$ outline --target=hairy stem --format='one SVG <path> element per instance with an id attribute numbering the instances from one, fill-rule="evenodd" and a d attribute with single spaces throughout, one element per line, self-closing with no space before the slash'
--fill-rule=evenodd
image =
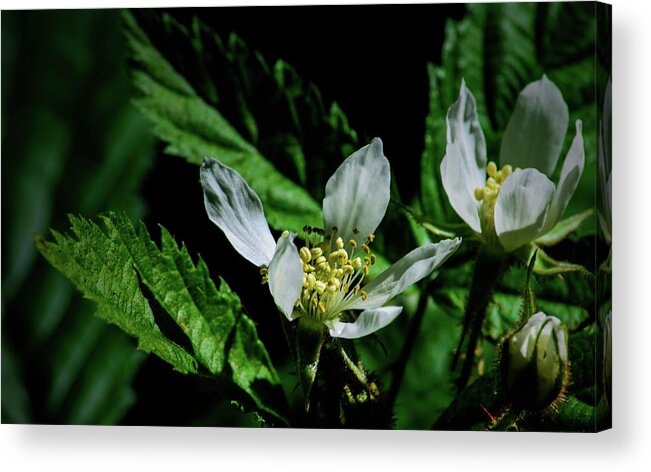
<path id="1" fill-rule="evenodd" d="M 456 369 L 462 353 L 465 355 L 460 375 L 456 382 L 459 389 L 463 388 L 467 385 L 474 364 L 475 352 L 485 317 L 487 308 L 492 296 L 492 292 L 501 273 L 504 261 L 504 253 L 482 246 L 479 251 L 475 264 L 466 308 L 462 335 L 453 359 L 453 368 Z"/>

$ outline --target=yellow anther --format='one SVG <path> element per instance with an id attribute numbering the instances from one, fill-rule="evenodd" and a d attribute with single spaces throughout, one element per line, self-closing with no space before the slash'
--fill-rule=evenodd
<path id="1" fill-rule="evenodd" d="M 301 302 L 300 298 L 298 298 L 295 303 L 295 307 L 299 307 L 301 303 Z"/>
<path id="2" fill-rule="evenodd" d="M 307 287 L 308 285 L 308 281 L 307 274 L 304 273 L 303 276 L 303 281 L 302 285 L 303 287 Z"/>
<path id="3" fill-rule="evenodd" d="M 355 240 L 351 239 L 350 241 L 349 239 L 349 243 L 353 249 L 356 249 L 357 247 L 357 242 Z"/>
<path id="4" fill-rule="evenodd" d="M 286 230 L 282 232 L 281 236 L 284 237 L 288 237 L 289 235 L 289 231 Z"/>
<path id="5" fill-rule="evenodd" d="M 368 237 L 368 241 L 372 243 L 375 239 L 375 236 L 372 232 Z"/>
<path id="6" fill-rule="evenodd" d="M 316 268 L 320 270 L 324 270 L 327 266 L 327 262 L 325 257 L 321 256 L 317 258 L 315 262 Z"/>
<path id="7" fill-rule="evenodd" d="M 335 269 L 334 274 L 338 279 L 341 279 L 343 277 L 344 273 L 343 269 L 339 268 L 341 269 Z"/>
<path id="8" fill-rule="evenodd" d="M 312 259 L 310 250 L 306 247 L 302 247 L 299 252 L 300 257 L 301 259 L 304 263 L 308 263 Z"/>
<path id="9" fill-rule="evenodd" d="M 359 269 L 362 265 L 360 257 L 357 257 L 351 261 L 352 266 L 355 268 Z"/>
<path id="10" fill-rule="evenodd" d="M 328 281 L 328 286 L 327 288 L 330 292 L 334 292 L 338 291 L 341 285 L 340 281 L 336 278 L 333 278 Z"/>
<path id="11" fill-rule="evenodd" d="M 337 252 L 337 258 L 339 263 L 342 264 L 346 263 L 348 260 L 348 255 L 345 249 L 339 249 Z"/>
<path id="12" fill-rule="evenodd" d="M 354 289 L 354 293 L 357 294 L 359 292 L 360 288 L 359 284 L 355 285 Z"/>
<path id="13" fill-rule="evenodd" d="M 371 264 L 371 259 L 368 257 L 364 257 L 364 264 L 368 266 L 369 265 Z"/>
<path id="14" fill-rule="evenodd" d="M 513 169 L 512 166 L 507 164 L 508 165 L 503 166 L 502 171 L 502 173 L 504 177 L 504 179 L 513 173 Z"/>
<path id="15" fill-rule="evenodd" d="M 504 178 L 503 173 L 501 170 L 499 171 L 498 171 L 495 177 L 496 181 L 500 184 L 502 183 Z"/>
<path id="16" fill-rule="evenodd" d="M 333 251 L 335 252 L 331 252 L 328 256 L 328 261 L 332 264 L 336 263 L 338 260 L 339 256 L 338 251 Z"/>
<path id="17" fill-rule="evenodd" d="M 374 265 L 376 261 L 376 256 L 373 254 L 372 253 L 370 257 L 371 259 L 371 265 Z"/>
<path id="18" fill-rule="evenodd" d="M 340 237 L 338 237 L 335 242 L 336 246 L 338 249 L 342 249 L 344 247 L 344 243 L 342 238 Z"/>
<path id="19" fill-rule="evenodd" d="M 350 287 L 348 283 L 344 283 L 343 285 L 343 289 L 346 294 L 349 291 Z"/>
<path id="20" fill-rule="evenodd" d="M 361 291 L 360 296 L 363 299 L 361 300 L 366 300 L 367 298 L 367 293 L 365 291 Z"/>
<path id="21" fill-rule="evenodd" d="M 352 265 L 348 264 L 345 264 L 342 269 L 342 273 L 348 275 L 352 274 L 356 271 L 355 270 Z"/>
<path id="22" fill-rule="evenodd" d="M 318 294 L 321 295 L 325 292 L 326 288 L 326 284 L 322 281 L 316 281 L 315 286 L 315 288 Z"/>
<path id="23" fill-rule="evenodd" d="M 320 303 L 322 302 L 318 303 L 318 309 L 321 313 L 325 313 L 326 309 L 324 303 Z"/>
<path id="24" fill-rule="evenodd" d="M 475 199 L 479 201 L 483 200 L 485 195 L 484 194 L 484 189 L 483 187 L 481 188 L 475 188 L 474 193 Z"/>
<path id="25" fill-rule="evenodd" d="M 268 282 L 268 278 L 267 276 L 263 276 L 261 280 L 261 284 L 263 285 L 267 283 Z"/>
<path id="26" fill-rule="evenodd" d="M 323 252 L 321 248 L 319 247 L 315 247 L 310 250 L 311 256 L 312 259 L 316 259 L 321 256 Z"/>
<path id="27" fill-rule="evenodd" d="M 487 173 L 490 177 L 495 177 L 497 173 L 497 167 L 494 161 L 490 161 L 487 165 L 486 169 Z"/>
<path id="28" fill-rule="evenodd" d="M 268 268 L 264 267 L 262 267 L 259 272 L 261 276 L 262 275 L 263 276 L 268 274 Z"/>
<path id="29" fill-rule="evenodd" d="M 318 299 L 316 297 L 312 297 L 311 301 L 310 302 L 313 307 L 316 308 L 318 304 Z"/>
<path id="30" fill-rule="evenodd" d="M 363 244 L 362 247 L 363 251 L 368 254 L 370 253 L 370 249 L 368 245 L 367 244 Z"/>
<path id="31" fill-rule="evenodd" d="M 497 184 L 496 180 L 492 177 L 489 177 L 486 182 L 486 188 L 491 189 L 497 188 Z"/>
<path id="32" fill-rule="evenodd" d="M 363 266 L 362 270 L 366 276 L 367 274 L 368 276 L 369 270 L 369 266 L 365 265 L 366 266 Z"/>

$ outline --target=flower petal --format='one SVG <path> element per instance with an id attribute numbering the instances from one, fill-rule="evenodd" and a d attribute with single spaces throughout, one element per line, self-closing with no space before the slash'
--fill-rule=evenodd
<path id="1" fill-rule="evenodd" d="M 584 167 L 584 146 L 582 136 L 582 124 L 580 120 L 576 120 L 576 135 L 564 161 L 559 181 L 555 191 L 554 198 L 549 209 L 544 226 L 541 232 L 543 234 L 552 229 L 561 217 L 577 187 Z"/>
<path id="2" fill-rule="evenodd" d="M 303 272 L 302 265 L 298 251 L 293 242 L 295 235 L 292 234 L 288 235 L 283 235 L 279 238 L 274 255 L 269 265 L 268 280 L 270 291 L 275 302 L 278 307 L 290 321 L 293 319 L 293 312 L 295 304 L 300 295 L 303 281 Z"/>
<path id="3" fill-rule="evenodd" d="M 245 258 L 257 266 L 268 265 L 274 253 L 275 243 L 265 218 L 261 201 L 257 195 L 237 172 L 213 159 L 205 159 L 200 171 L 200 178 L 204 194 L 204 204 L 210 220 L 222 230 L 233 247 Z"/>
<path id="4" fill-rule="evenodd" d="M 485 178 L 486 158 L 486 149 L 485 138 L 478 119 L 476 101 L 471 91 L 467 88 L 464 80 L 462 80 L 459 97 L 448 110 L 446 117 L 446 131 L 447 143 L 457 143 L 461 156 L 465 162 L 464 166 L 468 172 L 467 178 L 476 183 L 475 187 L 483 186 Z"/>
<path id="5" fill-rule="evenodd" d="M 550 177 L 556 166 L 568 126 L 569 116 L 568 108 L 558 87 L 544 75 L 541 79 L 531 83 L 524 88 L 517 99 L 514 112 L 509 121 L 501 143 L 500 160 L 501 165 L 509 164 L 514 167 L 529 168 L 533 167 Z"/>
<path id="6" fill-rule="evenodd" d="M 481 228 L 479 214 L 479 203 L 474 196 L 474 189 L 484 187 L 484 180 L 476 178 L 473 168 L 468 167 L 471 163 L 462 157 L 461 151 L 459 147 L 456 143 L 449 143 L 446 148 L 446 154 L 441 163 L 441 170 L 442 182 L 450 203 L 453 208 L 457 213 L 470 228 L 477 233 L 481 233 Z"/>
<path id="7" fill-rule="evenodd" d="M 334 227 L 339 228 L 337 233 L 346 243 L 354 238 L 360 245 L 366 241 L 369 235 L 375 231 L 383 218 L 390 200 L 390 165 L 383 153 L 382 142 L 379 138 L 374 138 L 371 143 L 361 148 L 346 159 L 328 181 L 326 185 L 323 206 L 325 232 L 329 231 Z"/>
<path id="8" fill-rule="evenodd" d="M 554 195 L 554 185 L 545 175 L 535 169 L 525 169 L 516 171 L 505 180 L 500 190 L 495 206 L 494 218 L 496 233 L 504 249 L 509 252 L 534 239 L 543 226 L 548 208 Z"/>
<path id="9" fill-rule="evenodd" d="M 428 244 L 413 250 L 383 272 L 362 289 L 367 295 L 365 301 L 359 295 L 350 302 L 345 309 L 363 309 L 379 307 L 396 296 L 410 286 L 428 275 L 445 261 L 458 247 L 462 243 L 460 238 L 444 240 L 435 244 Z"/>
<path id="10" fill-rule="evenodd" d="M 396 306 L 383 307 L 365 310 L 359 316 L 356 321 L 349 323 L 338 321 L 332 322 L 329 332 L 332 337 L 350 339 L 354 339 L 362 337 L 372 333 L 390 324 L 402 311 L 402 307 Z"/>

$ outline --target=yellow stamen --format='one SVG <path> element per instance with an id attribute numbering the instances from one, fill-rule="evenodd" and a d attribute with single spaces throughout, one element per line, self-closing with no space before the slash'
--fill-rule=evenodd
<path id="1" fill-rule="evenodd" d="M 310 262 L 312 258 L 310 250 L 306 247 L 302 247 L 299 252 L 300 257 L 303 262 L 306 263 Z"/>

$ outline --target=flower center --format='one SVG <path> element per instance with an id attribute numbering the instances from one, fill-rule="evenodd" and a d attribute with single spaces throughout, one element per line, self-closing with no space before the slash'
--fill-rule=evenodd
<path id="1" fill-rule="evenodd" d="M 301 248 L 299 253 L 303 269 L 303 284 L 301 293 L 296 303 L 296 308 L 309 316 L 315 317 L 323 321 L 336 319 L 351 299 L 359 295 L 362 299 L 366 299 L 367 294 L 361 288 L 365 277 L 369 272 L 369 268 L 376 262 L 376 256 L 371 253 L 369 246 L 375 238 L 374 234 L 369 235 L 366 242 L 359 247 L 356 241 L 351 239 L 346 244 L 342 238 L 337 236 L 338 228 L 333 228 L 328 236 L 322 229 L 305 226 L 304 230 L 307 236 L 306 245 Z M 345 250 L 346 246 L 350 247 L 349 251 Z"/>
<path id="2" fill-rule="evenodd" d="M 498 170 L 495 162 L 491 161 L 487 165 L 486 169 L 488 176 L 485 186 L 476 188 L 474 192 L 475 198 L 479 201 L 490 204 L 494 204 L 500 191 L 501 186 L 508 177 L 513 173 L 513 169 L 511 165 L 504 165 L 501 170 Z"/>
<path id="3" fill-rule="evenodd" d="M 494 220 L 495 204 L 500 191 L 501 187 L 505 181 L 514 171 L 511 165 L 504 165 L 499 171 L 494 161 L 489 161 L 486 168 L 488 176 L 485 187 L 480 187 L 475 189 L 474 194 L 475 198 L 481 203 L 479 212 L 481 228 L 481 235 L 485 242 L 489 244 L 502 247 L 496 234 Z"/>

